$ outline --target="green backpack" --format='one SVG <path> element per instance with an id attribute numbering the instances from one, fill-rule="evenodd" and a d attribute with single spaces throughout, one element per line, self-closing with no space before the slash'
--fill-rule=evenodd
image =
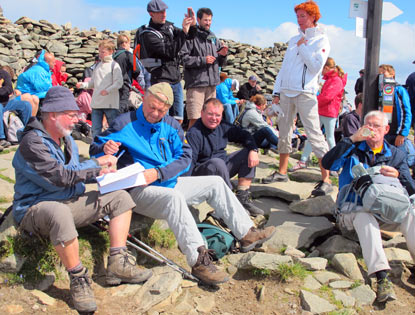
<path id="1" fill-rule="evenodd" d="M 203 223 L 199 224 L 196 224 L 208 248 L 214 250 L 216 254 L 216 258 L 219 259 L 221 258 L 230 251 L 234 251 L 236 248 L 236 240 L 234 236 L 220 228 L 210 224 Z"/>

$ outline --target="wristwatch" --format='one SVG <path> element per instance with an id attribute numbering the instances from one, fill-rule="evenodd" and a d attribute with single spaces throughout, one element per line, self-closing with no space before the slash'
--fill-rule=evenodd
<path id="1" fill-rule="evenodd" d="M 159 168 L 156 168 L 157 174 L 157 180 L 161 180 L 161 176 L 162 178 L 161 173 L 161 172 Z"/>

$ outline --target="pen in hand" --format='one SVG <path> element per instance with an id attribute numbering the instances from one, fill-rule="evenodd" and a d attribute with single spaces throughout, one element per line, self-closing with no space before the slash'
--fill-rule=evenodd
<path id="1" fill-rule="evenodd" d="M 124 151 L 123 149 L 117 157 L 117 160 L 125 153 L 125 149 Z"/>

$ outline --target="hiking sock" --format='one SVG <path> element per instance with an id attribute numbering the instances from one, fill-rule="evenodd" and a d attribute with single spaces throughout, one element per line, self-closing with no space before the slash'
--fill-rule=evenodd
<path id="1" fill-rule="evenodd" d="M 377 272 L 376 273 L 376 277 L 378 282 L 382 281 L 382 280 L 387 278 L 388 274 L 386 270 L 382 270 Z"/>
<path id="2" fill-rule="evenodd" d="M 249 190 L 250 187 L 248 186 L 244 186 L 238 185 L 237 187 L 237 191 L 244 191 Z"/>
<path id="3" fill-rule="evenodd" d="M 121 246 L 123 247 L 111 247 L 110 250 L 110 256 L 116 255 L 119 254 L 122 249 L 127 250 L 127 247 L 125 246 Z"/>
<path id="4" fill-rule="evenodd" d="M 82 262 L 79 262 L 75 267 L 68 269 L 67 268 L 68 273 L 72 275 L 77 274 L 84 270 L 84 265 L 83 267 Z"/>

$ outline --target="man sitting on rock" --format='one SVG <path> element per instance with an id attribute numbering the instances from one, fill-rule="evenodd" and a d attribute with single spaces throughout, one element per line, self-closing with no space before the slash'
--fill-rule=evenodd
<path id="1" fill-rule="evenodd" d="M 188 171 L 191 161 L 191 149 L 185 140 L 183 131 L 180 125 L 173 117 L 166 115 L 173 103 L 173 91 L 169 83 L 163 82 L 151 86 L 146 92 L 142 106 L 138 108 L 136 112 L 126 113 L 118 117 L 108 129 L 96 138 L 90 149 L 90 155 L 114 154 L 120 150 L 126 151 L 118 160 L 118 168 L 137 162 L 141 163 L 145 167 L 144 175 L 147 185 L 132 188 L 129 192 L 136 203 L 135 212 L 153 218 L 166 220 L 175 235 L 180 248 L 187 258 L 188 263 L 192 268 L 192 274 L 205 283 L 214 285 L 228 281 L 227 274 L 217 269 L 212 262 L 211 253 L 205 248 L 205 244 L 187 205 L 195 205 L 205 201 L 214 208 L 216 216 L 223 220 L 241 242 L 241 251 L 246 252 L 260 246 L 273 235 L 276 227 L 269 227 L 265 229 L 257 229 L 253 227 L 253 223 L 233 193 L 219 176 L 178 177 Z"/>
<path id="2" fill-rule="evenodd" d="M 189 172 L 192 176 L 209 175 L 217 175 L 222 177 L 228 186 L 232 189 L 230 178 L 238 174 L 238 183 L 236 195 L 241 203 L 251 215 L 255 216 L 264 214 L 264 212 L 253 204 L 249 191 L 252 180 L 255 176 L 256 167 L 259 163 L 258 150 L 257 145 L 254 138 L 248 131 L 241 128 L 222 121 L 222 116 L 224 109 L 223 105 L 217 98 L 211 98 L 206 101 L 202 107 L 201 116 L 187 133 L 186 137 L 192 149 L 192 166 Z M 227 155 L 225 150 L 229 141 L 232 142 L 241 143 L 245 148 Z"/>
<path id="3" fill-rule="evenodd" d="M 384 176 L 398 178 L 410 196 L 415 193 L 415 186 L 410 174 L 405 153 L 384 140 L 384 136 L 389 132 L 388 120 L 385 114 L 379 111 L 371 111 L 364 117 L 364 125 L 354 134 L 342 140 L 322 158 L 322 164 L 324 168 L 336 171 L 343 168 L 339 178 L 339 189 L 353 180 L 352 167 L 360 163 L 366 168 L 381 165 L 380 173 Z M 377 302 L 383 302 L 396 299 L 392 284 L 388 277 L 389 264 L 383 248 L 380 230 L 400 230 L 406 238 L 408 249 L 415 262 L 415 217 L 410 211 L 401 224 L 388 224 L 377 219 L 372 213 L 361 211 L 362 207 L 359 203 L 355 204 L 346 201 L 339 211 L 338 223 L 342 229 L 355 230 L 359 239 L 364 259 L 367 266 L 369 275 L 375 274 L 378 280 L 377 291 Z M 341 213 L 351 205 L 355 211 Z M 371 131 L 367 137 L 367 130 Z"/>
<path id="4" fill-rule="evenodd" d="M 131 210 L 135 205 L 128 193 L 124 191 L 117 191 L 103 195 L 95 191 L 85 192 L 85 182 L 94 181 L 96 176 L 109 172 L 108 168 L 116 164 L 117 159 L 111 155 L 104 155 L 98 158 L 80 162 L 76 143 L 70 135 L 74 126 L 78 121 L 77 113 L 79 109 L 71 92 L 65 87 L 57 86 L 50 89 L 46 95 L 42 110 L 42 119 L 31 118 L 24 131 L 22 140 L 13 160 L 16 176 L 15 192 L 13 204 L 13 216 L 23 230 L 35 234 L 49 237 L 70 277 L 70 291 L 74 306 L 80 312 L 93 312 L 97 308 L 88 272 L 80 260 L 78 251 L 79 247 L 76 228 L 88 225 L 105 216 L 109 216 L 110 254 L 108 258 L 106 284 L 114 285 L 122 282 L 139 283 L 147 280 L 153 273 L 149 270 L 140 271 L 136 266 L 135 258 L 127 251 L 126 243 L 132 212 Z"/>

